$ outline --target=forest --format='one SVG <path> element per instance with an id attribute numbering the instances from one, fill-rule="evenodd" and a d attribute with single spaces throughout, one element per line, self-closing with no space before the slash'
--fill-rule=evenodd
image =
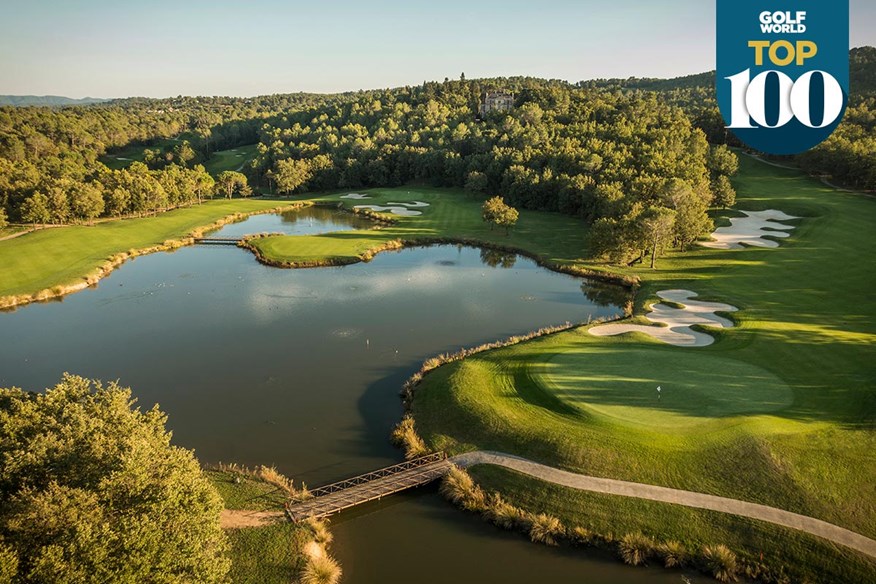
<path id="1" fill-rule="evenodd" d="M 287 195 L 309 191 L 399 185 L 414 181 L 463 188 L 485 197 L 499 195 L 511 206 L 560 212 L 579 217 L 592 226 L 593 252 L 619 262 L 629 262 L 669 245 L 683 248 L 711 229 L 707 208 L 732 206 L 735 196 L 729 179 L 738 163 L 728 147 L 740 145 L 725 128 L 714 99 L 714 72 L 667 80 L 639 79 L 568 82 L 524 77 L 433 82 L 399 88 L 328 95 L 294 94 L 250 98 L 182 97 L 159 99 L 134 98 L 76 107 L 0 107 L 0 223 L 88 223 L 100 217 L 140 216 L 196 203 L 213 196 L 247 195 L 251 186 L 265 193 Z M 876 48 L 866 47 L 850 51 L 852 94 L 845 120 L 829 140 L 795 159 L 805 170 L 857 188 L 876 190 L 876 113 Z M 257 143 L 257 156 L 245 170 L 247 181 L 234 172 L 214 178 L 201 166 L 216 151 Z M 149 146 L 143 160 L 118 169 L 107 168 L 100 157 L 132 145 Z M 514 108 L 480 116 L 479 105 L 486 90 L 513 92 Z"/>

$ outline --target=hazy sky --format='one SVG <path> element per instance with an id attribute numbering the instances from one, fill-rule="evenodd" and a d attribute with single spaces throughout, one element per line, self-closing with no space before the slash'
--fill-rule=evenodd
<path id="1" fill-rule="evenodd" d="M 480 0 L 406 0 L 242 1 L 166 0 L 0 0 L 0 94 L 47 94 L 96 97 L 200 95 L 252 95 L 300 91 L 327 92 L 406 85 L 445 78 L 526 75 L 575 81 L 599 77 L 670 77 L 714 69 L 714 0 Z M 876 45 L 876 1 L 851 0 L 851 46 Z"/>

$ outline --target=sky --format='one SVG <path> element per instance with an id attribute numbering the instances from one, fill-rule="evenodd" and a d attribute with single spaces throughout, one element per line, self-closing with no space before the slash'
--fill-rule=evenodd
<path id="1" fill-rule="evenodd" d="M 0 94 L 23 94 L 103 97 L 201 95 L 248 96 L 302 91 L 329 92 L 402 86 L 464 75 L 469 78 L 521 75 L 576 81 L 604 77 L 674 77 L 714 69 L 715 9 L 714 0 L 501 0 L 406 0 L 323 0 L 244 0 L 237 2 L 193 0 L 89 0 L 0 0 Z M 876 1 L 851 0 L 851 46 L 876 45 Z"/>

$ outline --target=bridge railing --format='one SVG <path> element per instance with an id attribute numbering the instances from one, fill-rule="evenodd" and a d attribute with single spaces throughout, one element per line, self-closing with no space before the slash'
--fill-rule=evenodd
<path id="1" fill-rule="evenodd" d="M 318 488 L 310 491 L 310 495 L 315 498 L 323 496 L 340 491 L 355 486 L 367 483 L 374 480 L 391 476 L 406 471 L 414 469 L 430 464 L 446 460 L 447 456 L 445 452 L 437 452 L 412 459 L 374 471 L 327 485 Z"/>

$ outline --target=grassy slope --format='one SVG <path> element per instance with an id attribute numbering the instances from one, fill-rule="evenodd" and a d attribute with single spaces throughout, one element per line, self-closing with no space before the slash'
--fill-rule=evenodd
<path id="1" fill-rule="evenodd" d="M 638 312 L 664 288 L 689 288 L 708 298 L 736 305 L 738 328 L 718 333 L 719 342 L 702 350 L 669 347 L 638 334 L 599 339 L 579 330 L 480 355 L 442 368 L 427 376 L 413 404 L 419 430 L 433 446 L 446 449 L 491 448 L 525 455 L 547 463 L 593 474 L 708 492 L 760 502 L 822 518 L 876 537 L 876 503 L 871 480 L 876 476 L 873 379 L 876 306 L 870 293 L 876 269 L 868 260 L 876 208 L 870 198 L 838 193 L 800 175 L 743 158 L 738 184 L 740 209 L 776 208 L 805 218 L 779 249 L 703 250 L 664 259 L 655 272 L 642 268 L 625 271 L 644 279 L 637 301 Z M 737 380 L 721 379 L 723 403 L 713 401 L 707 379 L 723 362 L 733 366 Z M 649 369 L 656 360 L 669 364 L 656 374 Z M 634 503 L 622 502 L 615 507 L 635 514 Z M 598 383 L 571 382 L 575 378 L 598 378 Z M 657 403 L 655 386 L 664 386 L 664 396 Z"/>
<path id="2" fill-rule="evenodd" d="M 274 237 L 253 242 L 267 258 L 294 262 L 330 258 L 356 258 L 366 251 L 394 239 L 410 239 L 434 237 L 447 237 L 472 239 L 525 249 L 546 259 L 562 263 L 571 263 L 586 252 L 586 227 L 574 218 L 557 214 L 522 211 L 517 227 L 507 237 L 503 230 L 491 230 L 480 220 L 481 201 L 457 189 L 441 189 L 425 187 L 401 187 L 358 191 L 372 197 L 366 200 L 339 199 L 346 192 L 322 197 L 322 200 L 336 200 L 350 207 L 357 205 L 380 205 L 389 202 L 423 201 L 429 203 L 431 207 L 419 208 L 423 215 L 411 217 L 395 217 L 398 224 L 378 230 L 352 231 L 314 236 Z"/>
<path id="3" fill-rule="evenodd" d="M 213 177 L 226 170 L 237 171 L 242 168 L 244 164 L 252 160 L 256 154 L 256 144 L 251 144 L 227 150 L 214 152 L 211 158 L 204 163 L 205 168 Z"/>
<path id="4" fill-rule="evenodd" d="M 232 565 L 230 577 L 233 584 L 287 584 L 297 575 L 299 556 L 295 550 L 300 548 L 306 538 L 301 529 L 288 521 L 263 527 L 228 530 L 227 534 L 230 540 Z M 235 484 L 233 480 L 235 472 L 207 471 L 208 476 L 222 497 L 228 509 L 264 510 L 281 509 L 285 499 L 276 487 L 240 474 L 241 483 Z"/>
<path id="5" fill-rule="evenodd" d="M 749 561 L 758 562 L 763 551 L 763 563 L 770 567 L 785 566 L 792 581 L 842 582 L 846 584 L 870 584 L 873 580 L 873 565 L 853 551 L 795 531 L 732 515 L 616 496 L 584 492 L 546 483 L 500 467 L 478 466 L 469 472 L 487 490 L 501 490 L 506 501 L 539 513 L 544 512 L 557 516 L 568 526 L 581 526 L 592 532 L 619 537 L 629 533 L 641 532 L 660 541 L 673 540 L 681 542 L 690 552 L 703 545 L 724 544 L 737 551 L 742 550 Z"/>
<path id="6" fill-rule="evenodd" d="M 197 227 L 211 224 L 217 220 L 235 213 L 243 213 L 283 206 L 279 201 L 253 200 L 217 200 L 193 207 L 171 211 L 154 217 L 103 222 L 93 226 L 73 226 L 42 230 L 9 240 L 0 242 L 0 296 L 33 293 L 46 288 L 71 283 L 104 263 L 114 253 L 160 244 L 169 239 L 183 237 Z"/>

